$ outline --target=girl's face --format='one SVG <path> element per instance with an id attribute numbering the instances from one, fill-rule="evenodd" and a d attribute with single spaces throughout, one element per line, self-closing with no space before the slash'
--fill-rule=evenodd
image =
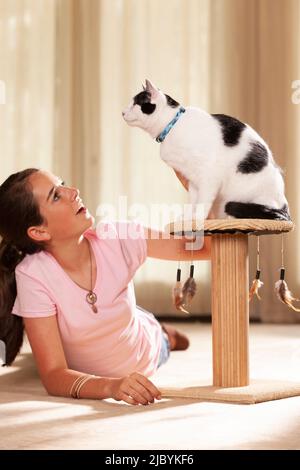
<path id="1" fill-rule="evenodd" d="M 29 176 L 29 181 L 31 185 L 34 196 L 39 205 L 41 215 L 45 220 L 45 225 L 29 228 L 29 236 L 38 241 L 44 240 L 50 244 L 54 242 L 61 241 L 80 236 L 89 228 L 93 225 L 94 219 L 86 208 L 85 208 L 79 195 L 79 190 L 66 186 L 62 180 L 49 172 L 43 171 L 39 171 Z"/>

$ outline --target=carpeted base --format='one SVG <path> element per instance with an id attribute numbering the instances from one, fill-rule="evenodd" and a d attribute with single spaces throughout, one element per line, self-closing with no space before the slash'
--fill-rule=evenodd
<path id="1" fill-rule="evenodd" d="M 249 386 L 228 388 L 212 386 L 194 386 L 182 388 L 160 388 L 163 397 L 172 397 L 193 398 L 205 401 L 225 402 L 245 404 L 252 404 L 291 397 L 300 396 L 300 382 L 268 381 L 252 381 Z"/>

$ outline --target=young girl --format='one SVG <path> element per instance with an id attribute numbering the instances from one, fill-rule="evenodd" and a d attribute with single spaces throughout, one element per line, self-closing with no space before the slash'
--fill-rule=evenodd
<path id="1" fill-rule="evenodd" d="M 160 392 L 148 378 L 168 357 L 170 349 L 187 349 L 189 340 L 173 328 L 164 324 L 163 329 L 153 315 L 136 306 L 132 277 L 147 256 L 173 260 L 191 260 L 191 252 L 184 250 L 186 239 L 153 239 L 153 232 L 134 222 L 103 223 L 100 232 L 93 229 L 94 219 L 82 202 L 77 189 L 65 186 L 61 180 L 49 172 L 33 169 L 28 169 L 12 175 L 0 186 L 0 234 L 2 238 L 0 246 L 0 339 L 6 343 L 6 365 L 12 364 L 22 345 L 24 326 L 34 355 L 42 382 L 49 394 L 65 397 L 122 400 L 129 404 L 149 404 L 160 398 Z M 206 239 L 203 249 L 193 254 L 194 259 L 209 259 L 209 245 Z"/>

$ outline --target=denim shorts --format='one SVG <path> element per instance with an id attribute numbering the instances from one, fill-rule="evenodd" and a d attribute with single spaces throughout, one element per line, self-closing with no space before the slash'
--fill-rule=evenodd
<path id="1" fill-rule="evenodd" d="M 158 364 L 158 368 L 165 363 L 166 363 L 170 355 L 170 344 L 168 339 L 168 335 L 162 330 L 162 341 L 159 359 Z"/>

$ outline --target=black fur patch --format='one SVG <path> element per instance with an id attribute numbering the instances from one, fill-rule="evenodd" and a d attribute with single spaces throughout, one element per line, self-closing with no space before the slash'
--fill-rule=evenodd
<path id="1" fill-rule="evenodd" d="M 218 120 L 221 126 L 223 137 L 224 144 L 228 146 L 234 146 L 238 144 L 241 135 L 246 126 L 246 125 L 237 119 L 230 116 L 225 115 L 221 114 L 212 114 L 212 118 L 213 117 Z"/>
<path id="2" fill-rule="evenodd" d="M 143 113 L 146 114 L 151 114 L 155 111 L 156 105 L 151 103 L 151 95 L 148 91 L 143 91 L 134 97 L 133 102 L 135 106 L 136 104 L 140 106 Z"/>
<path id="3" fill-rule="evenodd" d="M 253 173 L 261 171 L 268 163 L 268 153 L 266 148 L 262 143 L 256 142 L 251 144 L 251 150 L 247 154 L 245 158 L 238 164 L 237 171 L 243 173 Z"/>
<path id="4" fill-rule="evenodd" d="M 286 204 L 280 209 L 272 208 L 264 205 L 253 203 L 248 203 L 236 202 L 230 201 L 225 206 L 225 211 L 227 214 L 236 218 L 262 219 L 285 220 L 291 220 L 288 207 Z"/>
<path id="5" fill-rule="evenodd" d="M 168 106 L 173 107 L 171 108 L 175 108 L 179 106 L 181 104 L 179 103 L 169 96 L 170 95 L 165 94 L 167 101 Z"/>
<path id="6" fill-rule="evenodd" d="M 140 105 L 140 106 L 145 103 L 150 103 L 151 101 L 151 95 L 150 93 L 146 91 L 142 91 L 133 98 L 133 101 L 134 105 Z"/>

